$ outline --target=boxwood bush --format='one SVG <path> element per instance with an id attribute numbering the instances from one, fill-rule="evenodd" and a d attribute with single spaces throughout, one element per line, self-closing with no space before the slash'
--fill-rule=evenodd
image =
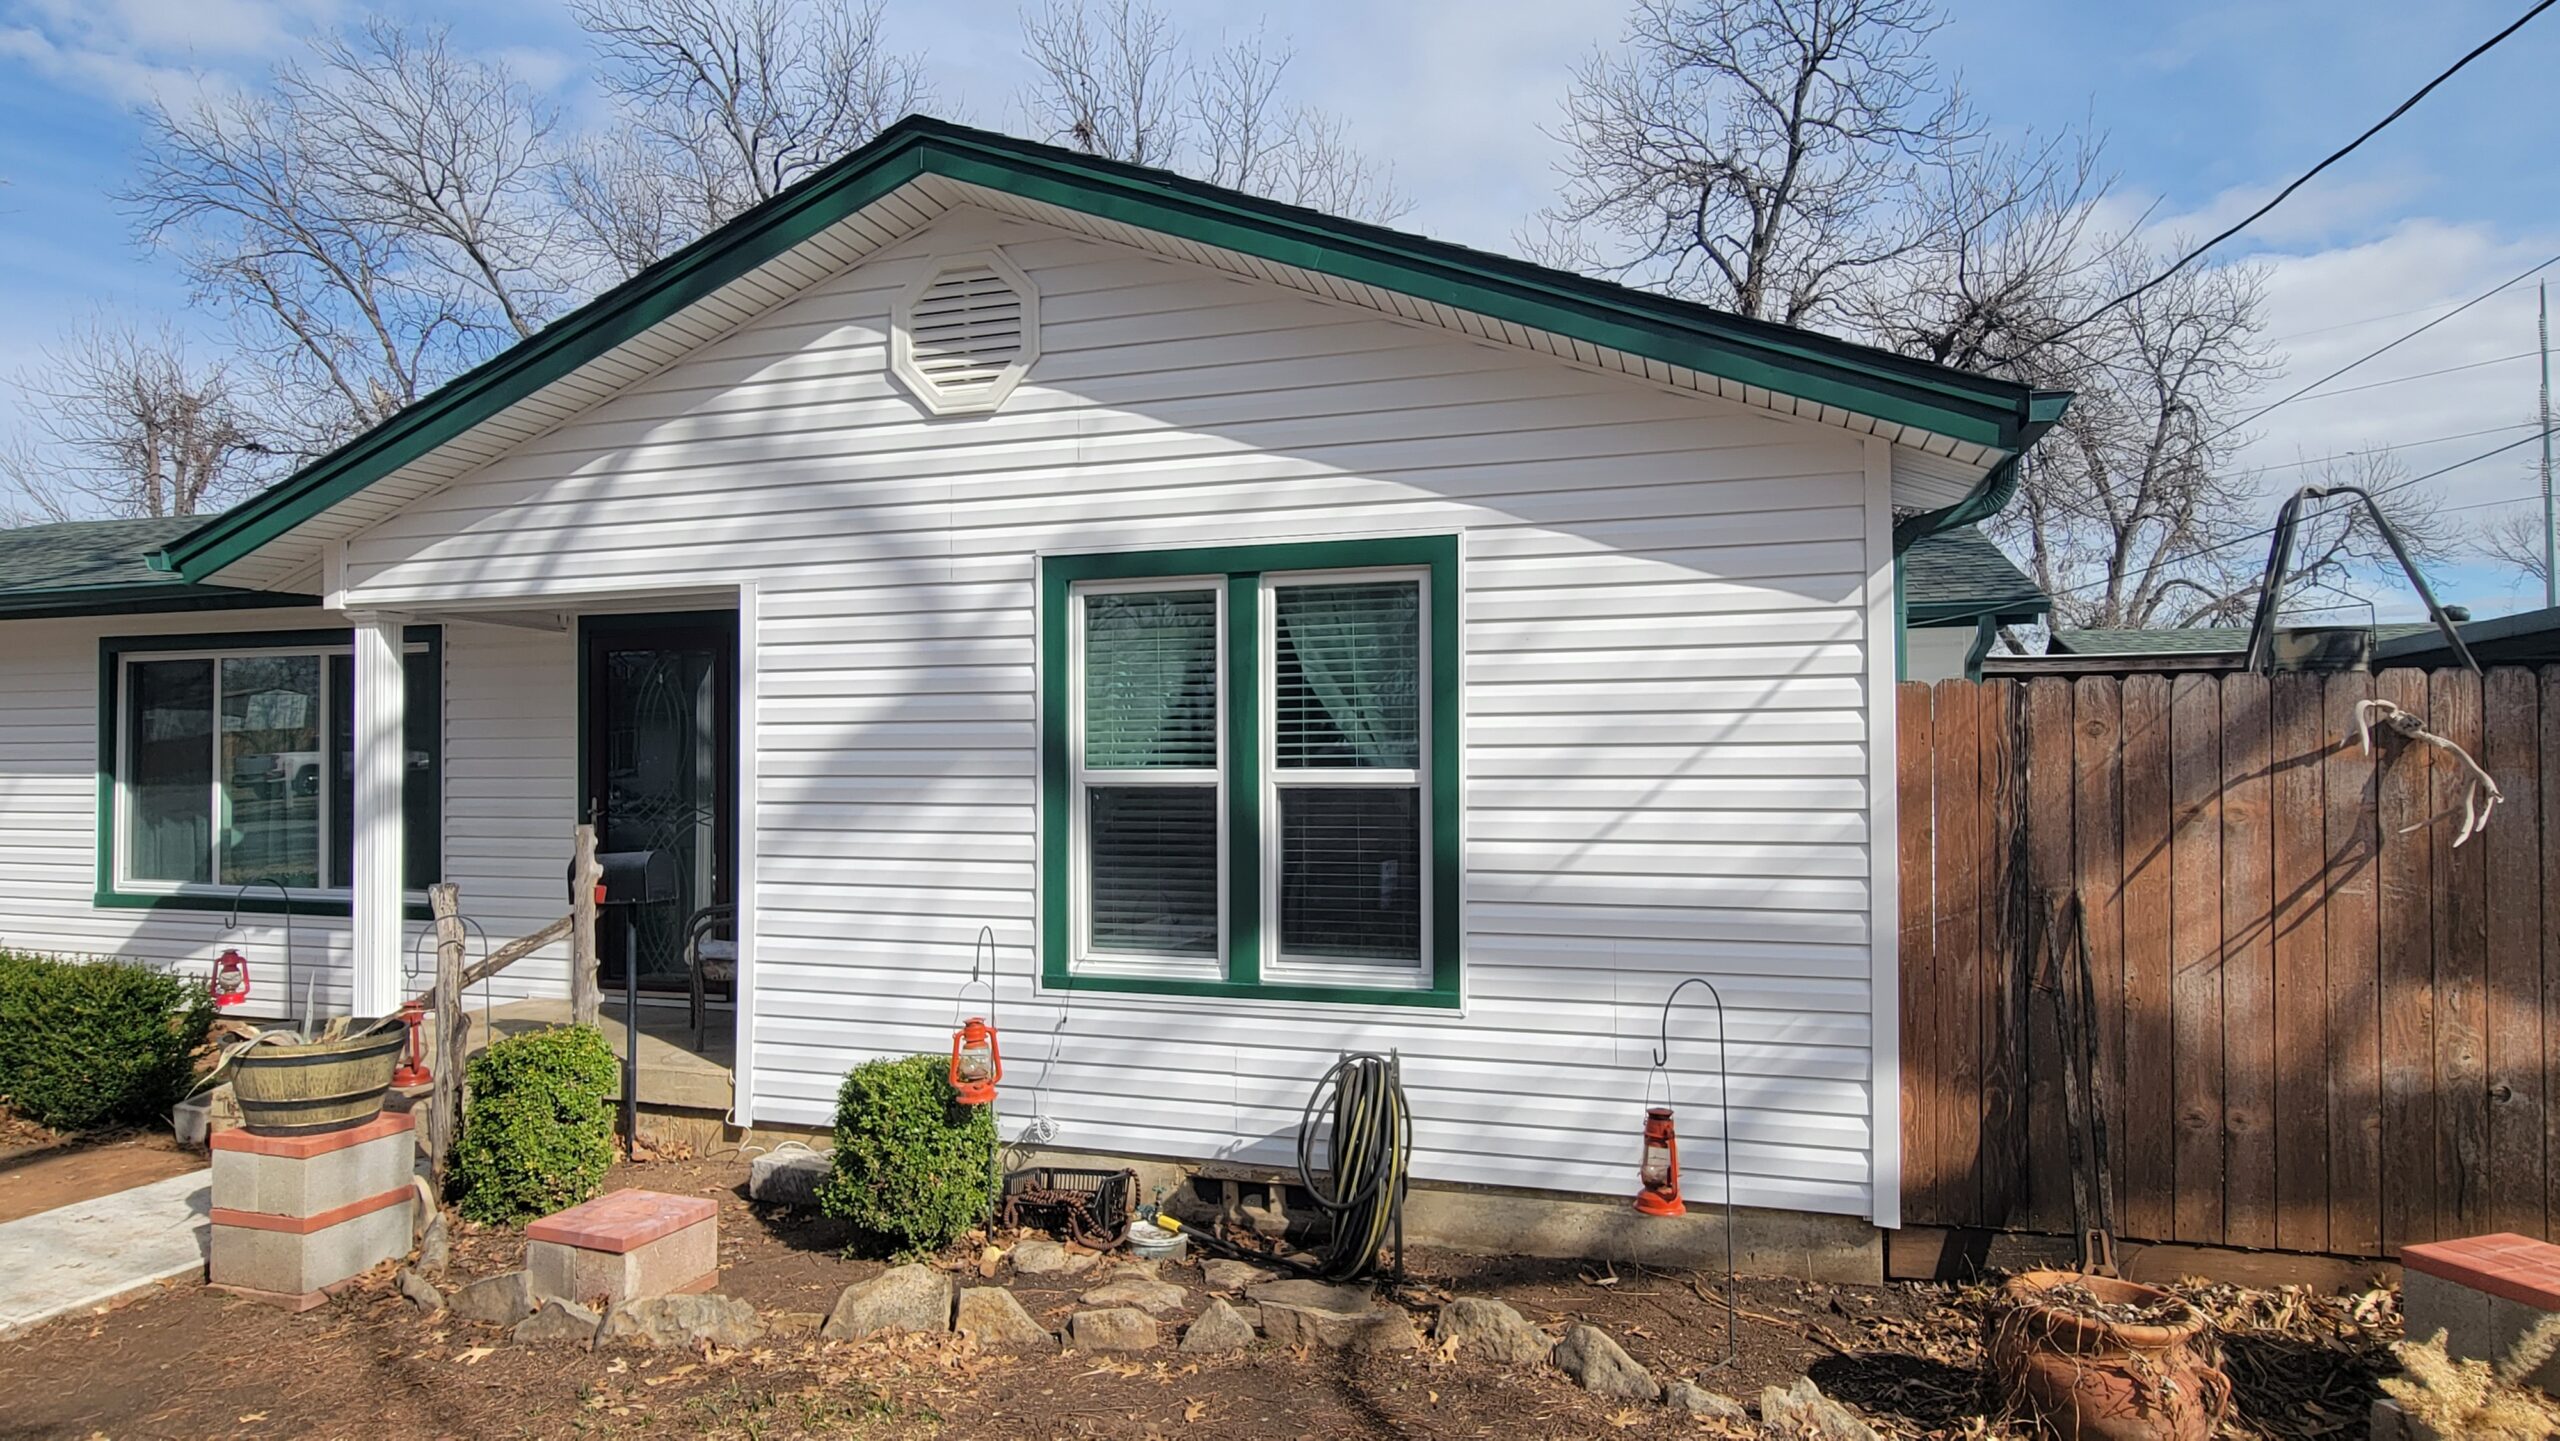
<path id="1" fill-rule="evenodd" d="M 0 1098 L 16 1113 L 58 1130 L 77 1131 L 117 1122 L 160 1120 L 184 1093 L 214 1014 L 202 983 L 135 963 L 82 960 L 0 952 Z"/>
<path id="2" fill-rule="evenodd" d="M 595 1196 L 614 1156 L 612 1101 L 619 1067 L 602 1033 L 594 1027 L 554 1027 L 499 1039 L 470 1059 L 464 1072 L 467 1094 L 452 1172 L 458 1210 L 472 1220 L 506 1225 L 547 1215 Z"/>
<path id="3" fill-rule="evenodd" d="M 949 1083 L 947 1058 L 926 1055 L 866 1062 L 849 1071 L 839 1091 L 832 1172 L 818 1186 L 817 1202 L 824 1213 L 852 1224 L 855 1248 L 901 1256 L 925 1254 L 942 1248 L 987 1217 L 998 1137 L 992 1107 L 960 1106 Z"/>

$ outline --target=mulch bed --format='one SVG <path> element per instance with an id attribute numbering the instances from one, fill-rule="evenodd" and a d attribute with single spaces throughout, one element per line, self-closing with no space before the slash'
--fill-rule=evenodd
<path id="1" fill-rule="evenodd" d="M 183 1283 L 107 1314 L 68 1318 L 0 1343 L 0 1388 L 9 1436 L 553 1436 L 1161 1437 L 1640 1437 L 1714 1434 L 1665 1410 L 1599 1401 L 1546 1367 L 1515 1371 L 1425 1352 L 1362 1359 L 1260 1346 L 1240 1358 L 1195 1363 L 1168 1344 L 1146 1356 L 980 1355 L 950 1337 L 852 1344 L 773 1340 L 740 1354 L 512 1346 L 496 1332 L 443 1317 L 424 1321 L 397 1296 L 387 1267 L 330 1304 L 298 1318 Z M 1895 1437 L 2019 1435 L 1983 1418 L 1976 1339 L 1988 1289 L 1911 1285 L 1865 1288 L 1754 1280 L 1740 1284 L 1740 1362 L 1700 1378 L 1704 1385 L 1745 1399 L 1806 1374 Z M 2226 1344 L 2243 1399 L 2235 1436 L 2356 1436 L 2398 1323 L 2387 1292 L 2377 1300 L 2204 1288 L 2187 1292 L 2217 1321 L 2250 1327 Z M 1450 1293 L 1501 1297 L 1537 1323 L 1572 1318 L 1600 1326 L 1664 1379 L 1695 1375 L 1724 1356 L 1722 1295 L 1713 1276 L 1416 1253 L 1405 1299 L 1425 1310 Z M 743 1164 L 734 1158 L 619 1166 L 609 1183 L 712 1196 L 720 1203 L 722 1290 L 769 1311 L 825 1312 L 845 1285 L 878 1273 L 881 1264 L 840 1258 L 844 1235 L 832 1222 L 753 1207 L 743 1197 Z M 521 1264 L 520 1234 L 463 1228 L 445 1287 Z M 1088 1281 L 1041 1287 L 1012 1283 L 1031 1314 L 1057 1326 Z M 1163 1277 L 1205 1295 L 1197 1266 L 1165 1266 Z"/>

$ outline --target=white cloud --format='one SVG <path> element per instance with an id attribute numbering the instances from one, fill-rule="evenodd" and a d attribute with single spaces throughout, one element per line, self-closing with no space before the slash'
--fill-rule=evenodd
<path id="1" fill-rule="evenodd" d="M 0 55 L 13 58 L 58 83 L 125 105 L 145 103 L 194 85 L 208 72 L 246 70 L 282 54 L 301 35 L 336 16 L 335 0 L 82 0 L 34 0 L 16 7 L 17 23 L 0 32 Z"/>

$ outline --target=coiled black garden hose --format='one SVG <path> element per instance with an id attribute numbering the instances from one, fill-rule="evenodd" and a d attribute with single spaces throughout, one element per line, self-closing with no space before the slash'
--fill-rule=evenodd
<path id="1" fill-rule="evenodd" d="M 1401 1084 L 1399 1058 L 1372 1053 L 1345 1053 L 1317 1082 L 1302 1113 L 1298 1144 L 1298 1181 L 1331 1220 L 1329 1236 L 1312 1261 L 1280 1256 L 1233 1244 L 1205 1230 L 1180 1229 L 1208 1250 L 1332 1282 L 1359 1280 L 1374 1271 L 1380 1251 L 1393 1242 L 1399 1273 L 1402 1266 L 1402 1208 L 1408 1184 L 1412 1133 L 1410 1108 Z M 1319 1182 L 1315 1159 L 1318 1115 L 1329 1090 L 1333 1096 L 1328 1184 Z"/>

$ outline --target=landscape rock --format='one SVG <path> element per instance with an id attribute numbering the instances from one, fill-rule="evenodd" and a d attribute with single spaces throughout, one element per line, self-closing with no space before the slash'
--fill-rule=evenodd
<path id="1" fill-rule="evenodd" d="M 715 1294 L 686 1294 L 643 1298 L 618 1304 L 607 1312 L 598 1331 L 599 1342 L 620 1342 L 645 1346 L 686 1348 L 705 1341 L 726 1349 L 743 1349 L 765 1336 L 767 1328 L 750 1302 Z"/>
<path id="2" fill-rule="evenodd" d="M 1255 1326 L 1223 1299 L 1212 1299 L 1199 1317 L 1184 1332 L 1179 1349 L 1185 1355 L 1221 1355 L 1244 1351 L 1256 1340 Z"/>
<path id="3" fill-rule="evenodd" d="M 1270 1279 L 1269 1269 L 1245 1261 L 1230 1259 L 1212 1259 L 1203 1264 L 1204 1279 L 1210 1290 L 1239 1291 Z"/>
<path id="4" fill-rule="evenodd" d="M 751 1160 L 748 1187 L 750 1201 L 792 1207 L 814 1207 L 816 1190 L 832 1171 L 832 1153 L 798 1150 L 762 1154 Z"/>
<path id="5" fill-rule="evenodd" d="M 1053 1348 L 1057 1343 L 1051 1333 L 1028 1314 L 1011 1292 L 997 1287 L 966 1288 L 959 1292 L 954 1330 L 973 1339 L 981 1349 Z"/>
<path id="6" fill-rule="evenodd" d="M 1181 1287 L 1141 1274 L 1130 1273 L 1118 1276 L 1102 1287 L 1086 1292 L 1079 1298 L 1082 1304 L 1100 1307 L 1135 1306 L 1157 1316 L 1181 1311 L 1188 1303 L 1188 1295 Z"/>
<path id="7" fill-rule="evenodd" d="M 425 1315 L 434 1315 L 446 1309 L 442 1293 L 415 1269 L 404 1268 L 399 1274 L 398 1287 L 402 1295 Z"/>
<path id="8" fill-rule="evenodd" d="M 575 1303 L 554 1299 L 544 1303 L 541 1309 L 515 1326 L 512 1336 L 519 1344 L 568 1344 L 591 1346 L 595 1341 L 601 1318 L 596 1311 Z"/>
<path id="9" fill-rule="evenodd" d="M 1491 1299 L 1462 1297 L 1443 1305 L 1436 1318 L 1433 1335 L 1451 1353 L 1510 1366 L 1533 1365 L 1545 1359 L 1554 1344 L 1509 1305 Z"/>
<path id="10" fill-rule="evenodd" d="M 924 1265 L 910 1264 L 894 1268 L 873 1279 L 845 1288 L 821 1331 L 830 1340 L 858 1340 L 875 1334 L 894 1333 L 942 1334 L 950 1331 L 954 1300 L 951 1278 Z"/>
<path id="11" fill-rule="evenodd" d="M 1551 1360 L 1590 1392 L 1608 1398 L 1651 1402 L 1661 1398 L 1662 1388 L 1652 1375 L 1636 1362 L 1607 1333 L 1585 1323 L 1571 1326 L 1554 1348 Z"/>
<path id="12" fill-rule="evenodd" d="M 529 1274 L 523 1271 L 514 1271 L 467 1284 L 451 1296 L 448 1303 L 454 1315 L 460 1319 L 492 1325 L 514 1326 L 528 1317 L 536 1309 Z"/>
<path id="13" fill-rule="evenodd" d="M 1330 1285 L 1305 1278 L 1258 1284 L 1246 1293 L 1259 1308 L 1262 1330 L 1271 1341 L 1286 1346 L 1304 1345 L 1369 1353 L 1419 1349 L 1420 1343 L 1409 1316 L 1400 1309 L 1379 1304 L 1364 1287 Z"/>
<path id="14" fill-rule="evenodd" d="M 1159 1337 L 1156 1319 L 1142 1311 L 1130 1308 L 1115 1308 L 1077 1313 L 1070 1321 L 1070 1334 L 1075 1350 L 1086 1352 L 1124 1352 L 1149 1350 L 1157 1345 Z"/>
<path id="15" fill-rule="evenodd" d="M 1091 1253 L 1071 1250 L 1059 1242 L 1046 1239 L 1035 1239 L 1022 1242 L 1009 1253 L 1016 1274 L 1027 1277 L 1067 1277 L 1078 1276 L 1091 1269 L 1098 1258 Z"/>
<path id="16" fill-rule="evenodd" d="M 823 1313 L 799 1311 L 783 1311 L 770 1314 L 765 1318 L 768 1338 L 781 1339 L 817 1335 L 827 1318 Z"/>
<path id="17" fill-rule="evenodd" d="M 1731 1397 L 1705 1389 L 1692 1381 L 1674 1382 L 1666 1391 L 1665 1401 L 1674 1410 L 1694 1417 L 1732 1423 L 1749 1423 L 1749 1415 L 1741 1403 Z"/>
<path id="18" fill-rule="evenodd" d="M 1876 1431 L 1836 1402 L 1824 1395 L 1810 1377 L 1799 1378 L 1791 1388 L 1765 1387 L 1760 1400 L 1761 1424 L 1773 1434 L 1805 1438 L 1809 1441 L 1877 1441 Z"/>
<path id="19" fill-rule="evenodd" d="M 450 1259 L 450 1239 L 447 1218 L 441 1210 L 431 1210 L 424 1224 L 419 1238 L 416 1270 L 427 1276 L 442 1276 L 448 1268 Z"/>

